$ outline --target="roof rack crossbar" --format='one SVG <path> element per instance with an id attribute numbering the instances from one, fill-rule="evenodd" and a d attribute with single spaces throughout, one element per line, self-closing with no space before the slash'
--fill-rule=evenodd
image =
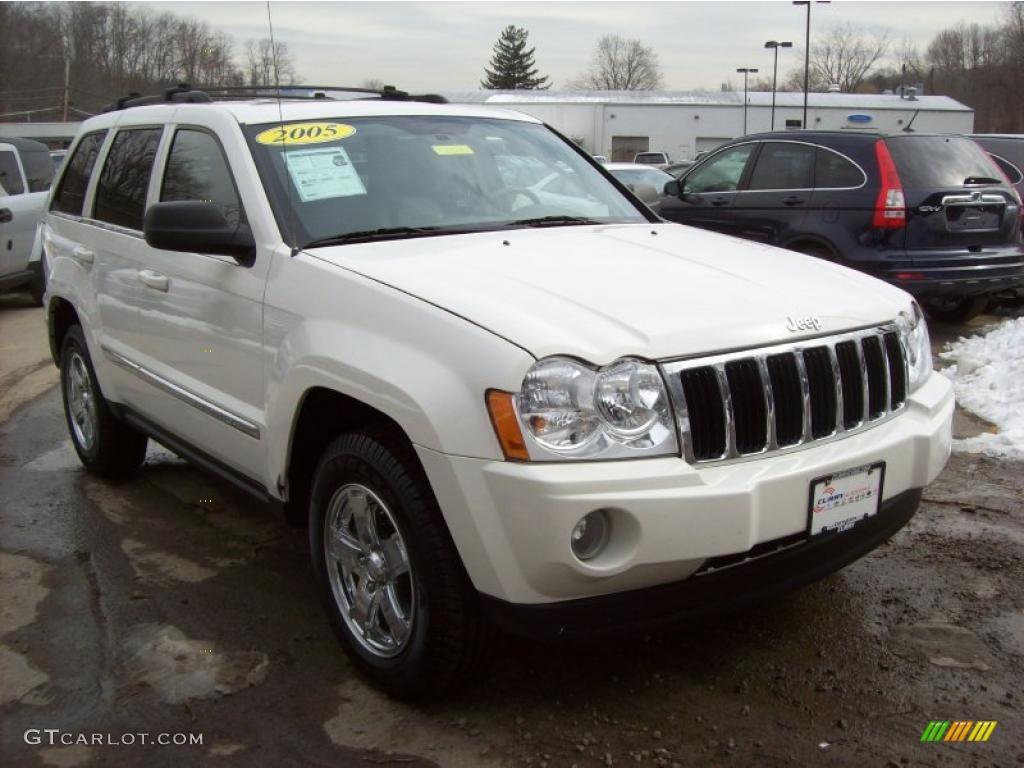
<path id="1" fill-rule="evenodd" d="M 363 94 L 363 98 L 374 97 L 389 101 L 419 101 L 433 103 L 447 103 L 447 98 L 437 94 L 413 95 L 389 85 L 379 89 L 345 86 L 297 85 L 279 86 L 210 86 L 206 88 L 195 88 L 187 83 L 180 83 L 175 86 L 165 89 L 162 95 L 144 96 L 135 92 L 119 99 L 103 111 L 107 112 L 126 109 L 131 107 L 170 102 L 189 103 L 208 103 L 216 99 L 239 99 L 256 95 L 271 99 L 314 100 L 334 98 L 326 94 L 330 91 Z M 295 90 L 312 91 L 312 95 L 288 93 Z"/>

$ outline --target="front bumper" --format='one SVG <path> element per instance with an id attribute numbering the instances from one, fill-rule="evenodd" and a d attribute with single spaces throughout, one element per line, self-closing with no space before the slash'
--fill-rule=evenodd
<path id="1" fill-rule="evenodd" d="M 417 450 L 470 578 L 478 591 L 503 603 L 525 605 L 561 603 L 679 582 L 698 572 L 708 560 L 746 553 L 778 540 L 790 540 L 806 530 L 809 483 L 832 472 L 882 461 L 886 463 L 883 503 L 902 508 L 896 500 L 922 488 L 939 474 L 950 454 L 953 399 L 951 382 L 936 373 L 910 397 L 901 415 L 858 434 L 791 453 L 728 464 L 694 467 L 678 457 L 626 461 L 522 464 L 451 456 L 423 448 Z M 584 564 L 571 555 L 570 532 L 581 517 L 598 508 L 609 510 L 614 530 L 608 547 L 595 559 Z M 835 545 L 857 551 L 856 538 L 846 536 Z M 850 560 L 834 559 L 838 568 Z"/>

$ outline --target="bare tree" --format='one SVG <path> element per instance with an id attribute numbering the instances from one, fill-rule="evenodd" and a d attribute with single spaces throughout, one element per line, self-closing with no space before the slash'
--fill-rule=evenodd
<path id="1" fill-rule="evenodd" d="M 293 60 L 286 43 L 282 42 L 272 43 L 269 38 L 246 40 L 246 67 L 249 85 L 264 87 L 273 86 L 278 83 L 282 85 L 292 85 L 298 79 Z"/>
<path id="2" fill-rule="evenodd" d="M 811 47 L 810 65 L 813 90 L 825 90 L 832 84 L 837 84 L 842 92 L 850 93 L 855 92 L 878 61 L 884 57 L 890 45 L 887 31 L 872 34 L 850 24 L 836 26 Z"/>
<path id="3" fill-rule="evenodd" d="M 605 35 L 599 41 L 589 70 L 568 85 L 572 88 L 582 90 L 654 90 L 662 87 L 663 79 L 657 55 L 653 48 L 645 45 L 638 39 L 627 40 L 617 35 Z"/>

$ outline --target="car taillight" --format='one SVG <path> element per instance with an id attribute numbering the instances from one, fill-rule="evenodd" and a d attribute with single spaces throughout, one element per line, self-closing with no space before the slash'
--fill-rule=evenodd
<path id="1" fill-rule="evenodd" d="M 881 180 L 881 184 L 874 211 L 872 226 L 878 228 L 903 228 L 906 223 L 906 205 L 904 191 L 894 161 L 883 139 L 878 139 L 875 145 L 877 163 Z"/>

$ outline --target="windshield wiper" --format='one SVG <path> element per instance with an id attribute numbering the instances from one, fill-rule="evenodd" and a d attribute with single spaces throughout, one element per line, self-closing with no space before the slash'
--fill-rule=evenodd
<path id="1" fill-rule="evenodd" d="M 303 248 L 320 247 L 363 241 L 390 239 L 397 239 L 444 234 L 453 234 L 462 231 L 434 226 L 425 226 L 423 227 L 398 227 L 380 228 L 350 232 L 317 239 L 304 245 Z"/>
<path id="2" fill-rule="evenodd" d="M 985 184 L 995 184 L 1002 183 L 1000 179 L 984 176 L 968 176 L 963 183 L 964 185 Z"/>
<path id="3" fill-rule="evenodd" d="M 585 225 L 590 224 L 598 224 L 603 223 L 596 220 L 585 217 L 568 215 L 551 215 L 540 217 L 522 219 L 508 222 L 508 226 L 525 226 L 536 227 L 553 226 L 571 224 Z"/>

